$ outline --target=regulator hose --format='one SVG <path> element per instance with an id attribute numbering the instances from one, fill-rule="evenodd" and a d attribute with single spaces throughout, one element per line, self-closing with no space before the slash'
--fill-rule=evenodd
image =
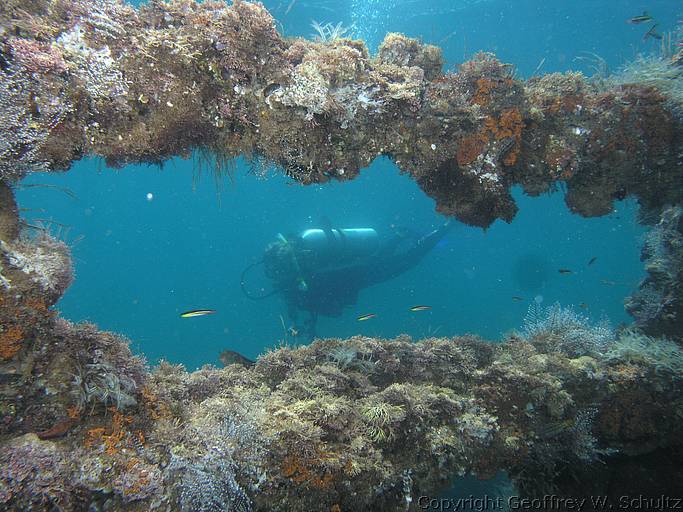
<path id="1" fill-rule="evenodd" d="M 278 289 L 273 289 L 273 290 L 262 295 L 253 295 L 247 290 L 245 280 L 246 275 L 250 270 L 259 265 L 264 263 L 263 259 L 249 265 L 245 268 L 241 274 L 240 285 L 242 291 L 245 296 L 251 300 L 257 301 L 265 299 L 277 293 Z"/>

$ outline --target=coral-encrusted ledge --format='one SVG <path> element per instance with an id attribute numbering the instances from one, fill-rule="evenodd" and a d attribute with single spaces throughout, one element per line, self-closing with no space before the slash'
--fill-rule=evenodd
<path id="1" fill-rule="evenodd" d="M 236 156 L 245 155 L 259 162 L 274 162 L 295 179 L 304 183 L 353 178 L 379 155 L 387 155 L 437 201 L 437 210 L 473 225 L 487 226 L 497 219 L 512 220 L 516 210 L 509 188 L 518 183 L 530 194 L 545 192 L 558 180 L 567 183 L 567 205 L 584 216 L 609 213 L 613 200 L 635 194 L 647 207 L 680 202 L 682 190 L 680 148 L 683 142 L 681 125 L 672 114 L 665 97 L 654 88 L 636 84 L 607 88 L 592 86 L 580 73 L 554 74 L 524 81 L 513 78 L 513 68 L 484 53 L 461 65 L 455 73 L 443 74 L 441 50 L 398 34 L 389 34 L 373 58 L 361 40 L 337 39 L 316 41 L 282 38 L 271 16 L 259 3 L 178 0 L 145 4 L 138 9 L 115 1 L 15 1 L 0 6 L 0 22 L 5 29 L 0 38 L 0 178 L 7 180 L 35 170 L 64 169 L 83 155 L 101 155 L 113 166 L 134 162 L 158 162 L 199 149 L 215 154 L 220 167 Z"/>
<path id="2" fill-rule="evenodd" d="M 556 307 L 526 326 L 525 335 L 495 345 L 473 337 L 430 339 L 417 343 L 405 337 L 389 341 L 358 337 L 345 340 L 318 340 L 308 347 L 286 348 L 264 354 L 254 367 L 206 368 L 188 375 L 182 367 L 163 364 L 150 375 L 128 351 L 124 340 L 88 325 L 76 326 L 57 319 L 46 336 L 37 338 L 33 377 L 21 375 L 14 385 L 23 384 L 22 395 L 9 415 L 10 400 L 3 400 L 5 439 L 0 448 L 0 503 L 12 510 L 47 510 L 57 503 L 62 509 L 283 511 L 412 510 L 419 495 L 435 495 L 458 475 L 471 473 L 485 479 L 505 470 L 523 496 L 539 496 L 551 492 L 569 495 L 610 494 L 677 492 L 665 482 L 677 482 L 682 470 L 673 454 L 681 446 L 680 399 L 683 356 L 679 348 L 629 331 L 615 338 L 604 328 L 592 327 L 573 313 Z M 637 484 L 621 470 L 635 465 L 643 473 Z M 647 455 L 657 454 L 657 466 L 647 465 Z"/>

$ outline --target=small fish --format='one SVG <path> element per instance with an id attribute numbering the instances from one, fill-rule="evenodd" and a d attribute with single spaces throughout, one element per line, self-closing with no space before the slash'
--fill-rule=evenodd
<path id="1" fill-rule="evenodd" d="M 571 274 L 574 272 L 570 269 L 565 268 L 561 268 L 557 271 L 561 274 Z"/>
<path id="2" fill-rule="evenodd" d="M 589 266 L 593 264 L 597 259 L 597 257 L 595 256 L 591 258 L 588 262 L 588 264 Z"/>
<path id="3" fill-rule="evenodd" d="M 652 21 L 653 19 L 647 12 L 643 12 L 643 14 L 638 16 L 635 16 L 627 20 L 627 23 L 632 24 L 637 24 L 646 23 Z"/>
<path id="4" fill-rule="evenodd" d="M 650 37 L 656 40 L 660 40 L 662 39 L 662 35 L 656 32 L 655 30 L 658 25 L 659 24 L 655 24 L 647 31 L 643 37 L 643 41 L 645 41 Z"/>
<path id="5" fill-rule="evenodd" d="M 431 310 L 431 306 L 423 305 L 417 305 L 412 307 L 411 306 L 410 311 L 416 312 L 421 311 Z"/>
<path id="6" fill-rule="evenodd" d="M 64 436 L 71 428 L 77 422 L 71 418 L 67 418 L 55 424 L 54 426 L 47 430 L 35 433 L 39 439 L 44 440 L 58 438 Z"/>
<path id="7" fill-rule="evenodd" d="M 196 310 L 192 310 L 181 313 L 180 316 L 182 318 L 189 318 L 208 315 L 217 313 L 216 312 L 216 310 L 206 309 L 200 309 Z"/>
<path id="8" fill-rule="evenodd" d="M 600 282 L 601 284 L 611 286 L 617 285 L 615 281 L 613 281 L 605 279 L 601 279 Z"/>
<path id="9" fill-rule="evenodd" d="M 520 296 L 512 296 L 512 300 L 517 302 L 525 300 L 524 299 L 524 298 Z"/>
<path id="10" fill-rule="evenodd" d="M 229 350 L 225 350 L 220 354 L 219 358 L 222 363 L 226 367 L 233 364 L 239 364 L 246 367 L 250 367 L 256 365 L 255 361 L 247 358 L 239 353 L 235 351 Z"/>
<path id="11" fill-rule="evenodd" d="M 362 315 L 357 318 L 357 321 L 366 321 L 370 319 L 375 318 L 377 315 L 373 313 L 369 313 L 369 314 Z"/>
<path id="12" fill-rule="evenodd" d="M 583 309 L 587 309 L 588 308 L 588 304 L 586 303 L 581 303 L 580 302 L 579 307 Z"/>

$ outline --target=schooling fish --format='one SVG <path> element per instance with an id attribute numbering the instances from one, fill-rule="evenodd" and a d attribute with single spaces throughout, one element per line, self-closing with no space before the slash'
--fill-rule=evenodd
<path id="1" fill-rule="evenodd" d="M 524 299 L 524 298 L 520 296 L 512 296 L 512 300 L 517 302 L 525 300 Z"/>
<path id="2" fill-rule="evenodd" d="M 600 283 L 604 285 L 613 286 L 617 284 L 615 281 L 613 281 L 605 279 L 601 279 L 600 282 Z"/>
<path id="3" fill-rule="evenodd" d="M 589 266 L 593 264 L 597 259 L 597 257 L 595 256 L 591 258 L 588 262 L 588 264 Z"/>
<path id="4" fill-rule="evenodd" d="M 642 15 L 636 16 L 633 17 L 627 20 L 627 23 L 632 24 L 637 24 L 646 23 L 653 20 L 653 18 L 646 12 L 645 11 Z"/>
<path id="5" fill-rule="evenodd" d="M 431 308 L 431 306 L 423 305 L 418 305 L 410 308 L 410 311 L 416 312 L 420 311 L 424 311 L 432 309 Z"/>
<path id="6" fill-rule="evenodd" d="M 571 269 L 561 268 L 557 271 L 561 274 L 572 274 L 573 272 Z"/>
<path id="7" fill-rule="evenodd" d="M 256 365 L 255 361 L 247 358 L 239 353 L 235 351 L 229 350 L 225 350 L 220 354 L 219 358 L 224 366 L 228 366 L 232 364 L 239 364 L 246 367 L 250 367 Z"/>
<path id="8" fill-rule="evenodd" d="M 357 318 L 358 321 L 366 321 L 370 319 L 375 318 L 377 315 L 373 313 L 369 313 L 369 314 L 362 315 Z"/>
<path id="9" fill-rule="evenodd" d="M 216 312 L 216 310 L 206 309 L 200 309 L 196 310 L 192 310 L 181 313 L 180 316 L 182 318 L 189 318 L 208 315 L 217 313 Z"/>
<path id="10" fill-rule="evenodd" d="M 581 303 L 580 302 L 579 307 L 583 309 L 587 309 L 588 308 L 588 304 L 586 303 Z"/>

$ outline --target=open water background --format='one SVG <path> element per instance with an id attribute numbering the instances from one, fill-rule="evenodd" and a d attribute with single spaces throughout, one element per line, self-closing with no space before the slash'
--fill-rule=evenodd
<path id="1" fill-rule="evenodd" d="M 68 226 L 67 241 L 83 237 L 73 249 L 77 279 L 57 306 L 63 316 L 74 321 L 90 321 L 131 338 L 134 349 L 154 362 L 162 358 L 194 368 L 207 363 L 218 364 L 217 356 L 226 347 L 252 357 L 283 341 L 287 310 L 277 297 L 255 303 L 244 296 L 239 286 L 242 269 L 260 258 L 266 245 L 280 232 L 288 233 L 319 225 L 325 216 L 337 227 L 373 227 L 383 231 L 393 224 L 424 233 L 443 222 L 429 199 L 387 159 L 378 160 L 353 182 L 301 187 L 273 171 L 267 178 L 252 172 L 248 163 L 239 160 L 234 181 L 225 180 L 219 188 L 207 173 L 195 184 L 195 162 L 175 159 L 162 168 L 134 165 L 115 171 L 90 158 L 77 163 L 67 174 L 34 175 L 24 181 L 71 188 L 77 198 L 46 188 L 25 188 L 17 192 L 27 220 L 46 219 Z M 496 341 L 521 324 L 530 302 L 540 294 L 544 304 L 588 305 L 580 311 L 596 320 L 606 317 L 615 325 L 629 321 L 622 302 L 643 275 L 639 255 L 643 229 L 634 222 L 637 206 L 631 200 L 617 204 L 612 215 L 588 220 L 568 213 L 561 191 L 532 199 L 515 190 L 520 212 L 510 225 L 497 221 L 487 232 L 459 224 L 420 265 L 396 279 L 364 291 L 356 305 L 339 318 L 319 320 L 318 335 L 324 337 L 346 337 L 357 334 L 385 337 L 406 333 L 415 338 L 473 333 Z M 266 3 L 286 35 L 311 37 L 311 20 L 355 25 L 354 31 L 375 51 L 385 32 L 397 30 L 442 47 L 450 70 L 479 50 L 495 52 L 502 61 L 514 63 L 521 78 L 537 73 L 576 70 L 591 74 L 589 55 L 598 54 L 613 70 L 640 53 L 656 50 L 658 43 L 641 39 L 648 26 L 627 24 L 625 20 L 646 10 L 658 20 L 661 33 L 673 29 L 681 10 L 680 0 L 587 0 L 443 1 L 385 0 L 313 1 L 271 0 Z M 190 319 L 178 318 L 181 311 L 199 308 L 217 309 L 216 315 Z M 416 304 L 430 304 L 432 310 L 413 314 L 408 308 Z M 375 312 L 378 318 L 359 324 L 357 315 Z M 573 269 L 573 274 L 561 275 L 558 268 Z"/>

